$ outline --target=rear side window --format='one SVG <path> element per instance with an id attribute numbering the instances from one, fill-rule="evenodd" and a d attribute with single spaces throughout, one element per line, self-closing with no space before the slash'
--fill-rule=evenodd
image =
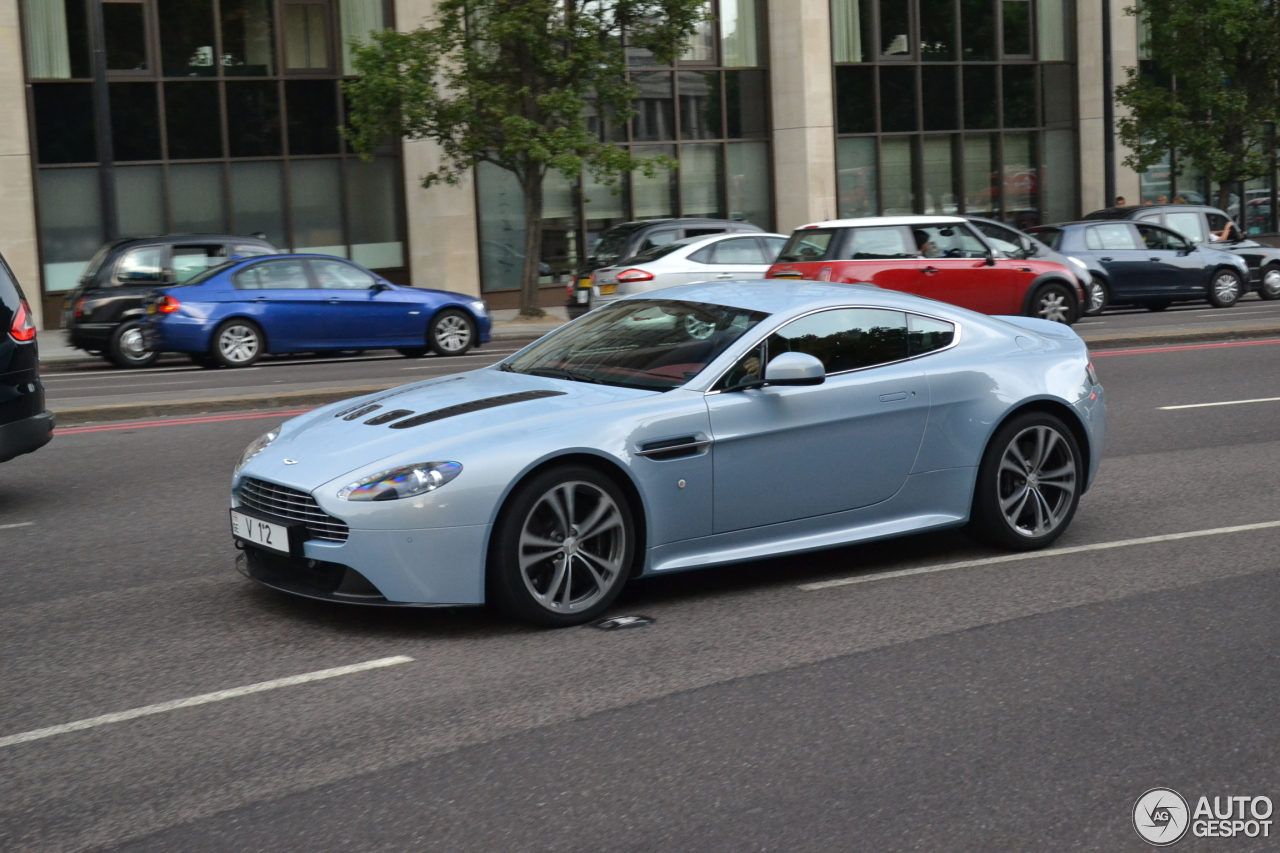
<path id="1" fill-rule="evenodd" d="M 724 233 L 729 229 L 722 227 L 703 227 L 699 228 L 689 228 L 685 229 L 684 234 L 685 238 L 694 237 L 709 236 Z"/>
<path id="2" fill-rule="evenodd" d="M 262 262 L 236 273 L 233 278 L 234 285 L 237 290 L 289 289 L 308 289 L 310 285 L 303 262 L 297 259 Z"/>
<path id="3" fill-rule="evenodd" d="M 905 312 L 866 308 L 850 308 L 824 311 L 797 319 L 771 335 L 768 340 L 768 358 L 772 359 L 785 352 L 802 352 L 820 359 L 828 375 L 900 360 L 908 356 L 907 321 Z"/>
<path id="4" fill-rule="evenodd" d="M 353 266 L 339 261 L 317 260 L 310 260 L 310 266 L 321 289 L 366 290 L 376 284 L 373 276 Z"/>
<path id="5" fill-rule="evenodd" d="M 777 262 L 788 263 L 795 263 L 819 261 L 824 258 L 833 239 L 838 232 L 833 230 L 802 229 L 793 234 L 777 258 Z"/>
<path id="6" fill-rule="evenodd" d="M 1126 223 L 1116 223 L 1089 227 L 1086 231 L 1085 238 L 1086 247 L 1092 250 L 1136 250 L 1142 248 L 1138 243 L 1133 227 Z"/>
<path id="7" fill-rule="evenodd" d="M 851 229 L 847 243 L 841 253 L 841 259 L 888 259 L 913 258 L 918 255 L 909 232 L 906 228 L 896 227 L 871 227 Z"/>
<path id="8" fill-rule="evenodd" d="M 764 237 L 763 240 L 766 247 L 767 262 L 772 263 L 777 257 L 787 242 L 786 238 L 776 237 Z"/>
<path id="9" fill-rule="evenodd" d="M 1166 225 L 1195 243 L 1202 243 L 1208 241 L 1204 231 L 1201 215 L 1197 212 L 1189 211 L 1187 212 L 1166 212 Z"/>
<path id="10" fill-rule="evenodd" d="M 907 316 L 908 322 L 908 352 L 912 357 L 941 349 L 951 344 L 955 336 L 955 326 L 948 322 L 912 314 Z"/>
<path id="11" fill-rule="evenodd" d="M 751 236 L 724 240 L 715 244 L 714 264 L 734 264 L 759 265 L 768 263 L 756 239 Z"/>
<path id="12" fill-rule="evenodd" d="M 163 263 L 163 246 L 147 246 L 129 250 L 123 254 L 117 264 L 115 276 L 115 281 L 121 284 L 129 284 L 158 282 L 162 281 Z"/>
<path id="13" fill-rule="evenodd" d="M 175 278 L 179 284 L 185 283 L 208 268 L 219 265 L 224 261 L 225 249 L 220 243 L 213 245 L 175 245 L 173 249 L 172 265 Z"/>

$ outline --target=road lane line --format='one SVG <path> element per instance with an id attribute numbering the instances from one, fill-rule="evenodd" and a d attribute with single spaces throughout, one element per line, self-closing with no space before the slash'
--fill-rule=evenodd
<path id="1" fill-rule="evenodd" d="M 1180 351 L 1280 344 L 1280 338 L 1272 339 L 1182 345 L 1147 347 L 1094 351 L 1090 352 L 1090 357 L 1099 357 L 1123 355 L 1163 353 Z"/>
<path id="2" fill-rule="evenodd" d="M 1280 520 L 1155 536 L 1005 555 L 1001 556 L 943 564 L 802 584 L 797 587 L 805 591 L 815 591 L 887 579 L 1028 560 L 1049 557 L 1105 550 L 1186 539 L 1274 528 L 1280 527 Z"/>
<path id="3" fill-rule="evenodd" d="M 268 691 L 411 662 L 413 658 L 406 656 L 394 656 L 351 665 L 332 668 L 248 685 L 140 707 L 129 710 L 106 714 L 73 722 L 0 737 L 0 748 L 143 717 L 212 703 Z"/>
<path id="4" fill-rule="evenodd" d="M 30 522 L 14 523 L 0 525 L 0 530 L 19 528 L 33 526 L 36 522 Z"/>
<path id="5" fill-rule="evenodd" d="M 312 411 L 317 407 L 305 408 L 270 410 L 272 411 L 193 417 L 182 417 L 96 425 L 74 426 L 55 429 L 55 436 L 170 426 L 204 424 L 268 418 L 287 418 Z"/>
<path id="6" fill-rule="evenodd" d="M 1280 397 L 1273 397 L 1269 398 L 1259 398 L 1218 402 L 1194 404 L 1188 404 L 1158 407 L 1159 410 L 1176 410 L 1235 405 L 1252 403 L 1271 402 L 1275 402 L 1280 401 Z"/>

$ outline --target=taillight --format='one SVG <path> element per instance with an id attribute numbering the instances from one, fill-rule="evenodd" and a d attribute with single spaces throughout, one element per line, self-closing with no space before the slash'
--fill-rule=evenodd
<path id="1" fill-rule="evenodd" d="M 156 304 L 156 310 L 160 313 L 168 314 L 177 312 L 181 307 L 181 303 L 173 297 L 168 295 L 163 295 Z"/>
<path id="2" fill-rule="evenodd" d="M 33 341 L 36 336 L 36 328 L 32 318 L 30 310 L 26 302 L 22 300 L 13 319 L 9 333 L 14 340 L 21 343 Z"/>
<path id="3" fill-rule="evenodd" d="M 1086 374 L 1088 380 L 1092 386 L 1096 386 L 1100 384 L 1093 363 L 1090 361 L 1087 366 Z"/>
<path id="4" fill-rule="evenodd" d="M 648 281 L 653 280 L 654 275 L 646 271 L 638 269 L 628 269 L 616 276 L 617 282 L 631 282 Z"/>
<path id="5" fill-rule="evenodd" d="M 84 312 L 84 308 L 87 298 L 82 296 L 75 301 L 73 312 L 75 319 L 79 320 L 83 318 Z"/>

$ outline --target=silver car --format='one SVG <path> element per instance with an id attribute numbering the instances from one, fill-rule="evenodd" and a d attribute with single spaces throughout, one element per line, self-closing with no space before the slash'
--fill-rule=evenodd
<path id="1" fill-rule="evenodd" d="M 787 239 L 784 235 L 768 233 L 751 234 L 727 233 L 708 236 L 690 237 L 650 248 L 615 265 L 596 270 L 593 274 L 592 305 L 597 307 L 628 295 L 697 282 L 763 278 Z"/>

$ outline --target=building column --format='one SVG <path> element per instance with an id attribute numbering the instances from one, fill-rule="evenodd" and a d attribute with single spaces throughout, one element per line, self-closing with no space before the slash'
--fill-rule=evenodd
<path id="1" fill-rule="evenodd" d="M 1102 20 L 1100 0 L 1080 0 L 1077 4 L 1077 59 L 1080 150 L 1080 201 L 1082 215 L 1109 206 L 1115 201 L 1104 197 L 1104 157 Z M 1128 70 L 1137 66 L 1138 35 L 1136 17 L 1125 14 L 1126 0 L 1110 0 L 1113 80 L 1117 87 L 1128 80 Z M 1125 198 L 1129 206 L 1141 204 L 1140 175 L 1122 163 L 1131 151 L 1117 140 L 1115 148 L 1116 194 Z M 1115 116 L 1117 121 L 1127 113 L 1120 105 L 1115 104 Z"/>
<path id="2" fill-rule="evenodd" d="M 423 188 L 421 178 L 439 166 L 441 158 L 440 146 L 428 141 L 404 141 L 403 146 L 403 163 L 407 242 L 407 260 L 412 284 L 418 287 L 442 289 L 476 295 L 480 294 L 477 212 L 474 192 L 474 173 L 468 172 L 458 186 L 437 185 L 428 190 Z M 435 0 L 395 0 L 395 17 L 397 28 L 409 32 L 422 26 L 435 9 Z"/>
<path id="3" fill-rule="evenodd" d="M 784 234 L 805 223 L 836 218 L 838 214 L 836 195 L 835 139 L 830 9 L 829 0 L 769 0 L 770 66 L 773 128 L 774 191 L 777 229 Z"/>
<path id="4" fill-rule="evenodd" d="M 44 328 L 38 253 L 31 151 L 27 119 L 26 91 L 18 5 L 19 0 L 0 0 L 0 114 L 6 118 L 0 125 L 0 197 L 4 202 L 0 207 L 0 250 L 24 289 L 38 328 Z"/>

